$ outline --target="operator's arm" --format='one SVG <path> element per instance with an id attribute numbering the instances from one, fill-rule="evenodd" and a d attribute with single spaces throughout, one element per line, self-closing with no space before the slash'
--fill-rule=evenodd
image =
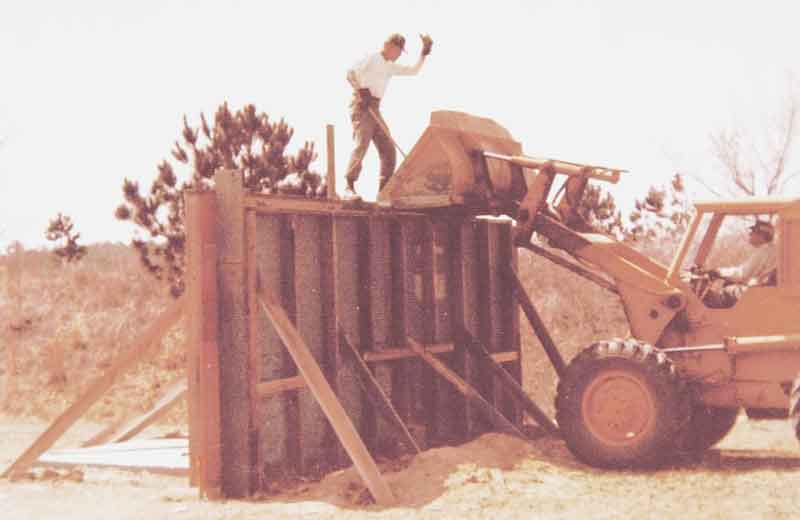
<path id="1" fill-rule="evenodd" d="M 429 34 L 420 34 L 422 45 L 421 53 L 418 60 L 414 66 L 403 66 L 395 63 L 391 64 L 390 69 L 391 74 L 396 75 L 416 75 L 419 71 L 424 63 L 426 58 L 432 51 L 433 41 Z"/>
<path id="2" fill-rule="evenodd" d="M 408 76 L 415 75 L 419 72 L 425 62 L 426 56 L 420 55 L 419 59 L 414 65 L 410 66 L 401 65 L 396 63 L 392 63 L 389 65 L 389 69 L 392 75 L 404 76 Z"/>
<path id="3" fill-rule="evenodd" d="M 768 271 L 775 268 L 776 264 L 776 253 L 774 244 L 770 243 L 757 248 L 749 258 L 739 266 L 727 267 L 718 269 L 719 274 L 728 279 L 737 283 L 749 283 L 754 279 L 756 279 Z"/>
<path id="4" fill-rule="evenodd" d="M 741 283 L 743 278 L 744 264 L 737 266 L 721 267 L 716 270 L 718 274 L 722 277 L 737 283 Z"/>

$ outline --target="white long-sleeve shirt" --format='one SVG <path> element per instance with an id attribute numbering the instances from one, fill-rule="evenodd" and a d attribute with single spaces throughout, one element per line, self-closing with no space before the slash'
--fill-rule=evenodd
<path id="1" fill-rule="evenodd" d="M 718 269 L 720 275 L 739 283 L 754 285 L 758 283 L 760 277 L 764 275 L 777 266 L 777 253 L 775 243 L 773 240 L 755 249 L 753 253 L 745 262 L 738 266 L 728 267 Z"/>
<path id="2" fill-rule="evenodd" d="M 424 62 L 424 58 L 422 55 L 414 66 L 409 66 L 401 65 L 385 59 L 380 52 L 377 52 L 366 56 L 353 65 L 348 71 L 348 76 L 352 76 L 355 80 L 359 88 L 368 88 L 373 96 L 378 98 L 382 98 L 388 85 L 389 80 L 392 76 L 415 75 L 419 72 Z"/>

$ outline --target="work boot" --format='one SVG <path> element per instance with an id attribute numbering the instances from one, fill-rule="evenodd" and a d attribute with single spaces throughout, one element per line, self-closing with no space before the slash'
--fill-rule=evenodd
<path id="1" fill-rule="evenodd" d="M 351 202 L 360 201 L 361 197 L 356 193 L 354 185 L 354 181 L 347 179 L 347 185 L 345 189 L 343 200 L 347 202 Z"/>

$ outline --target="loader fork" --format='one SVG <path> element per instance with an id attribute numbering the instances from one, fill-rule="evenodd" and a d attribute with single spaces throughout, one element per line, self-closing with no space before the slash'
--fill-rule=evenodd
<path id="1" fill-rule="evenodd" d="M 590 227 L 580 214 L 579 210 L 588 182 L 588 178 L 584 176 L 578 177 L 569 176 L 563 186 L 564 193 L 560 200 L 557 204 L 556 209 L 562 221 L 570 228 L 580 232 L 587 232 L 592 231 Z"/>
<path id="2" fill-rule="evenodd" d="M 544 164 L 539 173 L 533 180 L 529 188 L 527 193 L 521 202 L 516 218 L 517 224 L 514 240 L 516 244 L 526 244 L 530 242 L 532 235 L 535 230 L 536 216 L 542 211 L 547 208 L 547 198 L 552 187 L 556 172 L 551 164 Z"/>
<path id="3" fill-rule="evenodd" d="M 536 215 L 542 213 L 561 222 L 569 228 L 579 232 L 589 232 L 593 230 L 578 212 L 588 183 L 588 175 L 591 170 L 590 166 L 584 168 L 584 175 L 569 175 L 559 191 L 563 193 L 552 212 L 546 201 L 557 173 L 552 162 L 544 164 L 532 182 L 527 194 L 520 203 L 517 218 L 518 226 L 515 238 L 515 244 L 526 244 L 530 242 L 532 234 L 536 229 Z"/>

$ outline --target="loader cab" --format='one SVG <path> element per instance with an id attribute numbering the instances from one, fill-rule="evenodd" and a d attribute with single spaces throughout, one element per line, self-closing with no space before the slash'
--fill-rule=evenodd
<path id="1" fill-rule="evenodd" d="M 742 283 L 741 295 L 728 305 L 721 306 L 710 304 L 710 300 L 698 295 L 707 307 L 721 308 L 742 307 L 761 316 L 764 310 L 762 306 L 777 298 L 794 300 L 800 297 L 800 262 L 793 259 L 800 253 L 800 198 L 766 197 L 727 201 L 699 202 L 695 205 L 697 212 L 669 270 L 670 280 L 676 280 L 684 272 L 690 269 L 694 272 L 709 272 L 715 268 L 746 262 L 752 255 L 770 259 L 772 266 L 766 269 L 760 280 Z M 774 248 L 774 255 L 747 244 L 750 226 L 758 220 L 773 222 L 775 233 L 771 243 L 761 247 Z"/>

